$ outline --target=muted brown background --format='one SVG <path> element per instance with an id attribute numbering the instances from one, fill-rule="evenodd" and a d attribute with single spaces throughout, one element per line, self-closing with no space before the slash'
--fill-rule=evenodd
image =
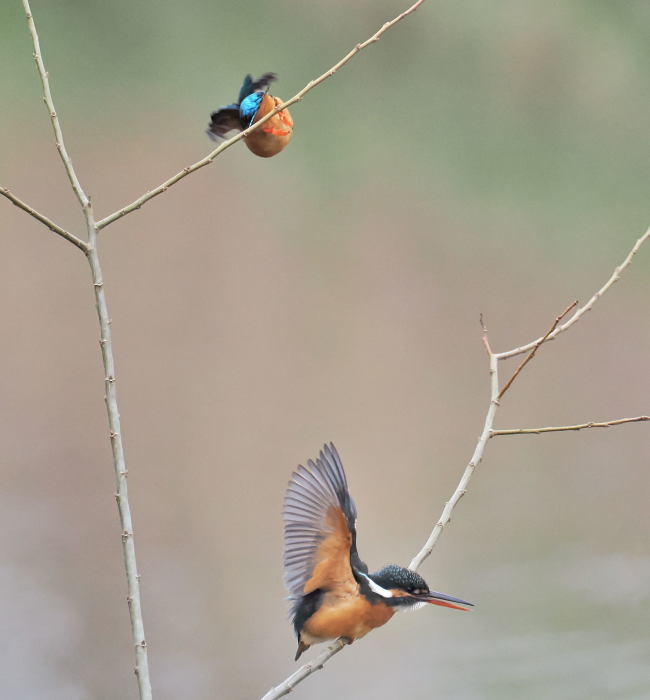
<path id="1" fill-rule="evenodd" d="M 157 698 L 254 698 L 293 671 L 294 638 L 287 622 L 281 566 L 281 502 L 290 470 L 332 439 L 340 449 L 359 510 L 359 548 L 372 569 L 392 561 L 406 564 L 421 546 L 470 457 L 487 407 L 488 378 L 477 315 L 484 313 L 497 351 L 531 340 L 574 298 L 584 301 L 604 282 L 648 224 L 649 11 L 647 2 L 431 2 L 294 108 L 295 139 L 282 155 L 265 162 L 239 146 L 100 235 L 110 304 L 151 670 Z M 433 587 L 478 603 L 471 615 L 436 609 L 400 617 L 343 653 L 294 693 L 303 698 L 639 699 L 650 697 L 648 611 L 650 581 L 648 427 L 640 424 L 605 431 L 496 439 L 423 573 Z M 1 565 L 0 697 L 70 699 L 135 697 L 132 655 L 89 270 L 79 252 L 4 201 L 0 203 L 1 361 L 0 365 Z M 203 131 L 210 110 L 235 98 L 243 73 L 279 72 L 278 94 L 288 98 L 403 7 L 396 2 L 273 2 L 32 2 L 69 149 L 100 218 L 209 151 Z M 561 424 L 649 413 L 648 251 L 643 249 L 620 283 L 572 331 L 545 347 L 506 398 L 497 427 Z M 54 149 L 18 1 L 0 7 L 0 182 L 63 225 L 81 232 L 81 218 Z"/>

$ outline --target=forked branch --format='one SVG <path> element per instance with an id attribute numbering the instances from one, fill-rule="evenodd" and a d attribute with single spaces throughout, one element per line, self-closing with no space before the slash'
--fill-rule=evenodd
<path id="1" fill-rule="evenodd" d="M 19 204 L 13 196 L 8 198 L 57 233 L 73 243 L 84 251 L 90 266 L 100 329 L 100 343 L 104 372 L 105 399 L 116 484 L 116 494 L 121 530 L 121 538 L 128 593 L 127 598 L 135 655 L 135 668 L 140 700 L 151 700 L 152 694 L 141 604 L 140 583 L 136 560 L 132 520 L 127 487 L 127 471 L 122 440 L 120 416 L 117 399 L 115 363 L 113 353 L 110 317 L 105 293 L 99 254 L 96 243 L 97 230 L 89 197 L 85 193 L 76 175 L 72 162 L 65 147 L 62 130 L 56 112 L 42 55 L 38 36 L 28 0 L 22 0 L 34 48 L 34 56 L 43 87 L 43 97 L 49 113 L 58 150 L 72 186 L 81 206 L 88 232 L 87 243 L 55 225 L 26 205 Z"/>
<path id="2" fill-rule="evenodd" d="M 464 470 L 460 480 L 451 497 L 444 505 L 442 512 L 426 542 L 409 564 L 409 568 L 416 570 L 431 553 L 443 530 L 450 521 L 453 510 L 466 492 L 473 473 L 482 459 L 489 439 L 498 435 L 530 434 L 615 426 L 627 423 L 649 421 L 650 417 L 645 415 L 632 418 L 623 418 L 601 423 L 592 422 L 573 426 L 565 426 L 544 428 L 495 430 L 493 426 L 500 399 L 511 386 L 542 345 L 578 321 L 613 284 L 629 264 L 642 245 L 650 238 L 650 228 L 637 242 L 623 262 L 600 290 L 563 325 L 558 325 L 565 316 L 576 306 L 577 302 L 573 302 L 556 319 L 547 333 L 532 342 L 508 352 L 496 353 L 492 351 L 484 321 L 481 315 L 482 341 L 488 356 L 490 380 L 490 398 L 482 430 L 471 458 Z M 326 662 L 346 645 L 344 640 L 338 639 L 309 663 L 305 664 L 280 684 L 263 696 L 262 700 L 273 700 L 288 694 L 292 689 L 315 671 L 322 669 Z M 499 361 L 529 351 L 531 352 L 515 371 L 502 390 L 499 390 L 498 365 Z"/>
<path id="3" fill-rule="evenodd" d="M 216 157 L 260 127 L 277 113 L 301 100 L 310 91 L 332 76 L 362 50 L 371 44 L 377 42 L 383 34 L 402 20 L 414 12 L 423 4 L 425 0 L 418 0 L 414 4 L 390 21 L 383 24 L 381 28 L 365 41 L 358 44 L 333 66 L 319 77 L 309 82 L 306 86 L 290 99 L 280 104 L 253 125 L 224 141 L 210 153 L 202 159 L 180 171 L 157 187 L 144 194 L 128 205 L 118 210 L 97 222 L 97 228 L 101 229 L 120 218 L 138 209 L 146 203 L 192 173 L 212 163 Z"/>

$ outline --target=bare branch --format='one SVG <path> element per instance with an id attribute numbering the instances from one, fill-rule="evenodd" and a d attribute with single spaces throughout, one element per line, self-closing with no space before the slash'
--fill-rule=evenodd
<path id="1" fill-rule="evenodd" d="M 650 227 L 638 240 L 621 264 L 615 268 L 614 272 L 604 285 L 591 297 L 587 303 L 580 308 L 563 324 L 557 327 L 548 338 L 547 341 L 553 340 L 561 333 L 568 329 L 575 323 L 586 313 L 591 310 L 600 297 L 616 282 L 620 279 L 621 274 L 630 264 L 633 258 L 641 247 L 650 237 Z M 498 359 L 500 360 L 515 356 L 531 350 L 536 344 L 540 342 L 541 338 L 539 338 L 527 344 L 504 352 L 496 353 Z"/>
<path id="2" fill-rule="evenodd" d="M 480 315 L 479 319 L 482 331 L 482 341 L 485 349 L 489 357 L 491 357 L 493 353 L 490 345 L 488 335 L 488 331 L 484 321 L 483 314 Z"/>
<path id="3" fill-rule="evenodd" d="M 480 320 L 482 332 L 482 342 L 489 357 L 490 385 L 490 402 L 486 415 L 483 428 L 470 461 L 466 467 L 456 488 L 443 510 L 425 544 L 408 565 L 410 569 L 417 570 L 430 554 L 444 528 L 450 521 L 453 510 L 467 490 L 468 485 L 476 467 L 481 462 L 488 440 L 492 437 L 501 435 L 535 433 L 570 430 L 579 430 L 585 428 L 608 427 L 630 422 L 637 422 L 650 420 L 648 416 L 620 419 L 603 423 L 589 423 L 580 425 L 531 429 L 493 430 L 493 425 L 500 398 L 513 383 L 523 368 L 533 357 L 538 347 L 575 323 L 619 278 L 621 273 L 630 263 L 633 257 L 642 245 L 650 236 L 650 228 L 636 243 L 621 265 L 617 267 L 613 275 L 597 293 L 563 325 L 557 325 L 576 306 L 576 301 L 558 316 L 548 332 L 533 342 L 511 351 L 495 354 L 491 349 L 486 326 L 482 314 Z M 340 638 L 311 663 L 304 665 L 281 684 L 267 693 L 262 700 L 272 700 L 287 694 L 299 683 L 316 670 L 322 668 L 324 663 L 346 645 Z M 526 359 L 522 362 L 501 392 L 499 392 L 498 361 L 527 351 L 532 351 Z"/>
<path id="4" fill-rule="evenodd" d="M 266 693 L 261 700 L 273 700 L 289 694 L 293 689 L 298 684 L 314 672 L 322 669 L 326 661 L 344 648 L 347 644 L 343 639 L 339 638 L 324 651 L 314 658 L 314 660 L 302 666 L 279 685 L 273 688 Z"/>
<path id="5" fill-rule="evenodd" d="M 140 576 L 138 572 L 135 548 L 133 524 L 128 494 L 127 477 L 128 473 L 123 446 L 121 422 L 117 397 L 117 384 L 112 342 L 111 323 L 104 286 L 91 207 L 87 207 L 87 214 L 90 247 L 87 256 L 91 271 L 100 330 L 100 344 L 104 373 L 105 400 L 116 485 L 115 497 L 117 502 L 121 531 L 122 550 L 127 582 L 127 598 L 135 656 L 135 668 L 140 700 L 152 700 L 152 691 L 148 663 L 147 645 L 145 636 L 140 589 Z"/>
<path id="6" fill-rule="evenodd" d="M 464 495 L 476 467 L 482 460 L 486 445 L 493 431 L 492 427 L 499 404 L 498 393 L 498 363 L 496 355 L 488 349 L 489 357 L 490 387 L 490 401 L 484 422 L 483 428 L 472 456 L 464 471 L 456 488 L 450 499 L 446 503 L 440 516 L 426 542 L 409 564 L 410 569 L 417 570 L 425 559 L 430 555 L 437 541 L 445 526 L 449 523 L 453 509 Z M 483 336 L 484 345 L 489 348 L 486 330 Z"/>
<path id="7" fill-rule="evenodd" d="M 577 300 L 571 304 L 557 317 L 549 330 L 534 346 L 530 352 L 520 364 L 501 390 L 497 398 L 500 400 L 529 361 L 532 360 L 539 348 L 550 336 L 564 317 L 578 304 Z"/>
<path id="8" fill-rule="evenodd" d="M 357 45 L 337 63 L 319 77 L 309 82 L 306 86 L 290 99 L 280 104 L 253 125 L 225 141 L 205 157 L 180 171 L 157 187 L 151 190 L 129 204 L 97 222 L 97 228 L 101 229 L 118 219 L 134 211 L 153 198 L 164 192 L 170 187 L 192 173 L 212 163 L 217 156 L 230 147 L 241 140 L 260 127 L 277 113 L 299 101 L 310 91 L 332 76 L 362 50 L 372 43 L 377 42 L 386 31 L 415 11 L 426 0 L 418 0 L 413 5 L 392 20 L 384 23 L 378 31 L 365 41 Z"/>
<path id="9" fill-rule="evenodd" d="M 62 160 L 73 189 L 82 207 L 86 209 L 89 205 L 89 198 L 85 193 L 77 177 L 71 160 L 65 146 L 63 135 L 54 104 L 49 84 L 48 74 L 44 65 L 38 36 L 28 0 L 22 0 L 23 7 L 25 12 L 34 47 L 34 57 L 43 88 L 43 97 L 49 113 L 55 137 L 56 146 Z"/>
<path id="10" fill-rule="evenodd" d="M 624 418 L 603 422 L 590 422 L 581 424 L 555 427 L 529 428 L 494 430 L 491 431 L 490 437 L 505 435 L 538 434 L 550 432 L 571 431 L 578 431 L 583 429 L 596 428 L 605 428 L 629 423 L 649 421 L 650 416 L 644 415 L 630 418 Z"/>
<path id="11" fill-rule="evenodd" d="M 88 252 L 89 247 L 86 242 L 59 226 L 46 217 L 35 210 L 17 197 L 6 188 L 0 186 L 0 193 L 11 201 L 18 207 L 42 223 L 48 228 L 81 249 L 84 253 Z"/>
<path id="12" fill-rule="evenodd" d="M 90 200 L 82 189 L 64 144 L 62 132 L 54 106 L 33 17 L 27 0 L 22 0 L 34 46 L 34 56 L 43 87 L 44 100 L 49 110 L 57 147 L 74 191 L 79 201 L 86 220 L 89 242 L 84 242 L 59 228 L 52 229 L 84 250 L 90 266 L 100 329 L 100 345 L 104 370 L 105 398 L 117 491 L 116 495 L 121 529 L 121 537 L 128 592 L 127 598 L 136 660 L 135 670 L 140 700 L 152 700 L 152 691 L 148 666 L 147 644 L 145 639 L 140 590 L 140 578 L 137 568 L 131 512 L 128 498 L 127 471 L 121 434 L 121 425 L 116 390 L 115 365 L 112 346 L 111 325 L 97 246 L 97 228 Z M 25 206 L 21 206 L 12 195 L 12 201 L 52 228 L 51 222 Z"/>

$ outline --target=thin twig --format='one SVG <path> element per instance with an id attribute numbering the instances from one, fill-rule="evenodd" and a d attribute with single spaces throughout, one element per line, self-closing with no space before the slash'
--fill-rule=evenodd
<path id="1" fill-rule="evenodd" d="M 568 329 L 575 323 L 586 313 L 591 310 L 600 297 L 616 282 L 620 279 L 622 271 L 629 266 L 633 258 L 641 247 L 650 237 L 650 227 L 638 240 L 621 264 L 615 268 L 614 272 L 604 285 L 590 298 L 588 302 L 578 309 L 575 312 L 565 323 L 557 327 L 549 337 L 546 342 L 553 340 L 561 333 Z M 501 360 L 521 354 L 533 348 L 542 338 L 538 339 L 519 347 L 504 352 L 496 353 L 498 359 Z"/>
<path id="2" fill-rule="evenodd" d="M 606 428 L 627 423 L 650 421 L 650 416 L 645 415 L 629 418 L 624 418 L 602 422 L 590 422 L 581 424 L 555 427 L 529 428 L 510 429 L 492 430 L 490 436 L 491 437 L 506 435 L 537 434 L 550 432 L 571 431 L 578 431 L 583 429 L 596 428 Z"/>
<path id="3" fill-rule="evenodd" d="M 62 131 L 54 104 L 49 84 L 48 74 L 43 61 L 39 39 L 28 0 L 22 0 L 23 7 L 25 12 L 34 47 L 34 57 L 43 88 L 43 97 L 49 113 L 55 137 L 55 142 L 73 189 L 82 207 L 88 207 L 89 199 L 85 193 L 78 179 L 65 145 Z"/>
<path id="4" fill-rule="evenodd" d="M 384 23 L 378 31 L 365 41 L 357 45 L 337 63 L 319 77 L 311 81 L 300 91 L 290 99 L 280 104 L 253 125 L 222 143 L 204 158 L 180 171 L 157 187 L 144 194 L 130 204 L 116 211 L 97 222 L 97 228 L 101 229 L 120 218 L 138 209 L 144 204 L 190 174 L 212 163 L 217 156 L 230 147 L 241 140 L 260 127 L 277 113 L 299 101 L 310 91 L 332 76 L 358 53 L 369 45 L 378 41 L 385 32 L 416 10 L 426 0 L 419 0 L 392 20 Z"/>
<path id="5" fill-rule="evenodd" d="M 536 353 L 543 343 L 547 341 L 550 336 L 564 317 L 578 304 L 577 299 L 565 309 L 555 320 L 548 332 L 536 342 L 534 346 L 530 352 L 520 364 L 501 390 L 497 398 L 500 400 L 529 361 L 532 360 Z"/>
<path id="6" fill-rule="evenodd" d="M 81 249 L 86 254 L 89 247 L 87 243 L 73 234 L 64 229 L 37 211 L 14 195 L 11 191 L 4 187 L 0 187 L 0 193 L 10 200 L 15 205 L 42 223 L 48 228 Z"/>
<path id="7" fill-rule="evenodd" d="M 493 353 L 489 341 L 488 335 L 488 331 L 484 321 L 482 312 L 479 317 L 479 321 L 481 326 L 482 332 L 482 342 L 487 353 L 489 358 Z"/>
<path id="8" fill-rule="evenodd" d="M 294 688 L 298 684 L 314 672 L 322 669 L 327 661 L 346 646 L 346 642 L 343 639 L 339 638 L 310 662 L 302 666 L 279 685 L 273 688 L 266 693 L 261 700 L 274 700 L 290 693 Z"/>
<path id="9" fill-rule="evenodd" d="M 111 326 L 97 245 L 97 228 L 91 204 L 76 176 L 72 162 L 65 148 L 61 128 L 54 107 L 33 17 L 27 0 L 22 0 L 34 46 L 34 56 L 43 87 L 44 100 L 49 110 L 57 146 L 73 189 L 78 198 L 85 217 L 88 233 L 88 244 L 80 241 L 75 245 L 82 243 L 90 266 L 95 295 L 100 331 L 100 345 L 104 370 L 105 397 L 117 490 L 116 494 L 121 530 L 121 536 L 128 591 L 127 599 L 135 651 L 135 668 L 140 700 L 151 700 L 152 692 L 148 666 L 147 644 L 145 640 L 140 591 L 140 577 L 137 569 L 131 512 L 128 498 L 127 471 L 121 434 L 120 414 L 117 400 L 115 366 L 112 345 Z"/>
<path id="10" fill-rule="evenodd" d="M 487 330 L 483 332 L 483 341 L 489 356 L 490 390 L 490 401 L 484 422 L 483 430 L 480 435 L 473 454 L 463 473 L 459 482 L 451 497 L 445 504 L 442 512 L 426 542 L 409 564 L 410 569 L 417 570 L 425 559 L 430 555 L 437 541 L 445 526 L 450 522 L 452 511 L 466 492 L 470 480 L 476 468 L 481 461 L 488 441 L 492 433 L 495 416 L 499 405 L 498 393 L 499 389 L 498 372 L 498 362 L 495 354 L 491 352 L 487 335 Z"/>

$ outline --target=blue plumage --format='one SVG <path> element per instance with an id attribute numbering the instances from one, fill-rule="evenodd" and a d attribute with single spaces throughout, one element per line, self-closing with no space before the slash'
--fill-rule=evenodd
<path id="1" fill-rule="evenodd" d="M 265 73 L 255 81 L 250 74 L 245 76 L 239 95 L 237 103 L 233 103 L 222 107 L 211 115 L 211 121 L 207 133 L 214 140 L 225 138 L 229 131 L 246 129 L 254 120 L 263 97 L 268 90 L 270 83 L 276 80 L 277 76 L 273 73 Z"/>
<path id="2" fill-rule="evenodd" d="M 261 91 L 257 91 L 250 94 L 243 99 L 239 107 L 240 115 L 242 123 L 248 127 L 252 123 L 259 108 L 263 97 L 265 93 Z"/>
<path id="3" fill-rule="evenodd" d="M 238 99 L 238 103 L 240 103 L 252 92 L 251 87 L 253 83 L 252 76 L 249 74 L 245 76 L 239 95 Z"/>

